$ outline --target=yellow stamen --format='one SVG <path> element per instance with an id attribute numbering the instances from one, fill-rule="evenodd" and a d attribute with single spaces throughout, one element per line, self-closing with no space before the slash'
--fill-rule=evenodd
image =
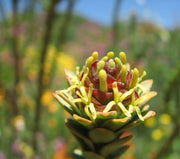
<path id="1" fill-rule="evenodd" d="M 105 62 L 109 59 L 107 58 L 109 57 L 105 56 L 101 59 Z"/>
<path id="2" fill-rule="evenodd" d="M 145 75 L 146 77 L 147 72 L 146 74 L 146 71 L 143 71 L 142 75 L 140 76 L 138 82 L 140 82 L 142 80 Z"/>
<path id="3" fill-rule="evenodd" d="M 98 52 L 96 51 L 95 50 L 92 54 L 93 59 L 94 61 L 97 60 L 98 56 Z"/>
<path id="4" fill-rule="evenodd" d="M 103 69 L 105 64 L 106 63 L 102 60 L 100 60 L 97 65 L 97 72 L 99 72 L 99 70 Z"/>
<path id="5" fill-rule="evenodd" d="M 124 52 L 120 52 L 119 55 L 120 59 L 123 64 L 126 64 L 126 54 Z"/>
<path id="6" fill-rule="evenodd" d="M 127 67 L 126 65 L 123 65 L 121 71 L 122 71 L 121 74 L 121 81 L 124 82 L 126 81 Z"/>
<path id="7" fill-rule="evenodd" d="M 122 94 L 119 100 L 121 102 L 122 102 L 130 95 L 134 92 L 134 89 L 130 89 L 130 90 Z"/>
<path id="8" fill-rule="evenodd" d="M 112 59 L 110 62 L 109 60 L 109 64 L 110 68 L 114 68 L 115 67 L 115 63 Z"/>
<path id="9" fill-rule="evenodd" d="M 83 97 L 79 91 L 76 91 L 76 93 L 82 100 Z"/>
<path id="10" fill-rule="evenodd" d="M 114 56 L 114 52 L 110 51 L 112 52 L 108 52 L 107 55 L 108 59 L 112 59 Z"/>
<path id="11" fill-rule="evenodd" d="M 99 78 L 100 86 L 100 90 L 103 92 L 107 92 L 107 75 L 106 71 L 102 69 L 102 70 L 99 71 Z"/>
<path id="12" fill-rule="evenodd" d="M 85 111 L 88 117 L 92 120 L 93 120 L 91 113 L 89 109 L 89 105 L 86 105 L 84 108 Z"/>
<path id="13" fill-rule="evenodd" d="M 91 102 L 92 93 L 93 89 L 93 84 L 90 84 L 89 90 L 88 93 L 88 102 Z"/>
<path id="14" fill-rule="evenodd" d="M 103 109 L 103 113 L 106 113 L 112 109 L 112 107 L 116 104 L 115 101 L 110 101 L 106 106 L 104 110 Z"/>
<path id="15" fill-rule="evenodd" d="M 76 74 L 79 78 L 80 72 L 79 71 L 80 69 L 78 65 L 76 68 Z"/>
<path id="16" fill-rule="evenodd" d="M 131 117 L 131 114 L 130 113 L 120 101 L 118 104 L 118 105 L 123 113 L 128 117 Z"/>
<path id="17" fill-rule="evenodd" d="M 133 105 L 135 101 L 135 92 L 132 93 L 132 97 L 131 104 Z"/>
<path id="18" fill-rule="evenodd" d="M 144 121 L 144 119 L 142 115 L 139 107 L 137 106 L 134 107 L 140 120 L 143 121 Z"/>
<path id="19" fill-rule="evenodd" d="M 86 65 L 89 69 L 94 59 L 91 55 L 86 61 Z"/>
<path id="20" fill-rule="evenodd" d="M 117 82 L 114 82 L 113 85 L 113 89 L 114 97 L 114 101 L 117 103 L 119 99 L 119 95 L 118 97 L 119 92 L 117 86 Z"/>
<path id="21" fill-rule="evenodd" d="M 84 74 L 80 83 L 82 85 L 84 85 L 84 83 L 89 73 L 89 68 L 87 68 L 85 74 Z"/>
<path id="22" fill-rule="evenodd" d="M 121 69 L 122 65 L 121 60 L 119 58 L 115 57 L 115 59 L 114 59 L 116 63 L 119 67 L 119 71 Z"/>
<path id="23" fill-rule="evenodd" d="M 138 81 L 139 73 L 138 69 L 137 68 L 133 68 L 135 69 L 132 71 L 133 77 L 132 75 L 132 80 L 130 86 L 130 88 L 132 88 L 136 86 Z"/>
<path id="24" fill-rule="evenodd" d="M 83 97 L 86 97 L 86 93 L 85 88 L 86 87 L 82 86 L 80 87 L 80 91 Z"/>
<path id="25" fill-rule="evenodd" d="M 92 118 L 95 119 L 96 119 L 97 113 L 96 115 L 96 110 L 93 103 L 90 103 L 89 105 L 89 109 L 91 113 Z"/>

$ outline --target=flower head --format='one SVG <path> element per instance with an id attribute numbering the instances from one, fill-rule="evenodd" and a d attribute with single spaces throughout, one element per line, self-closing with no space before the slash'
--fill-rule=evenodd
<path id="1" fill-rule="evenodd" d="M 146 106 L 143 105 L 158 93 L 151 91 L 150 90 L 153 80 L 146 80 L 141 83 L 142 79 L 146 74 L 145 70 L 141 75 L 138 69 L 136 68 L 131 69 L 129 64 L 127 62 L 126 55 L 123 51 L 119 53 L 119 57 L 114 57 L 114 52 L 108 52 L 106 56 L 98 60 L 98 52 L 93 52 L 91 56 L 86 60 L 85 64 L 81 70 L 79 67 L 76 67 L 76 74 L 69 70 L 65 70 L 66 77 L 70 86 L 70 87 L 64 90 L 57 91 L 54 95 L 56 98 L 64 107 L 70 114 L 74 115 L 74 114 L 92 121 L 95 121 L 98 115 L 100 114 L 102 115 L 116 113 L 115 118 L 119 119 L 128 118 L 132 118 L 137 115 L 140 120 L 142 121 L 147 118 L 147 116 L 141 114 L 148 111 L 146 110 L 150 108 L 147 104 Z M 147 113 L 149 117 L 155 114 L 151 112 L 151 115 Z"/>

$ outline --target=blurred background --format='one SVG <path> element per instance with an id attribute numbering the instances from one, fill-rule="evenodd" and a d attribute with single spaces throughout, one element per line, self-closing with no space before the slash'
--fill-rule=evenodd
<path id="1" fill-rule="evenodd" d="M 124 155 L 123 159 L 180 159 L 180 153 L 180 83 L 180 1 L 176 0 L 106 0 L 102 1 L 90 0 L 0 0 L 0 159 L 70 159 L 70 152 L 79 146 L 64 125 L 64 118 L 67 114 L 62 109 L 52 96 L 52 92 L 67 87 L 64 72 L 64 67 L 74 71 L 76 65 L 83 65 L 86 57 L 90 56 L 93 51 L 98 51 L 101 57 L 109 51 L 114 51 L 117 56 L 120 51 L 126 52 L 128 60 L 133 67 L 137 67 L 141 70 L 146 70 L 147 74 L 146 79 L 150 78 L 154 80 L 153 90 L 158 91 L 158 96 L 153 99 L 150 103 L 151 109 L 156 111 L 157 115 L 132 131 L 134 135 L 129 151 Z"/>

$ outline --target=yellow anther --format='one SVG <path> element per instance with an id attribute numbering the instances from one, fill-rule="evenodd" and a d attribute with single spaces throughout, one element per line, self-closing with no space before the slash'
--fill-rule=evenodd
<path id="1" fill-rule="evenodd" d="M 132 80 L 130 85 L 130 89 L 131 88 L 135 87 L 138 81 L 139 73 L 139 72 L 137 68 L 133 68 L 135 69 L 132 71 L 133 77 L 132 75 Z"/>
<path id="2" fill-rule="evenodd" d="M 112 59 L 110 62 L 109 60 L 109 64 L 110 68 L 114 68 L 115 67 L 115 63 Z"/>
<path id="3" fill-rule="evenodd" d="M 106 113 L 110 111 L 114 105 L 116 105 L 115 101 L 110 101 L 106 106 L 104 110 L 103 109 L 103 113 Z"/>
<path id="4" fill-rule="evenodd" d="M 135 92 L 132 93 L 132 97 L 131 104 L 133 105 L 135 101 Z"/>
<path id="5" fill-rule="evenodd" d="M 102 70 L 99 71 L 99 78 L 100 88 L 99 89 L 103 92 L 107 92 L 107 75 L 106 71 L 102 69 Z"/>
<path id="6" fill-rule="evenodd" d="M 93 59 L 94 61 L 97 60 L 98 56 L 98 52 L 96 51 L 95 50 L 92 54 Z"/>
<path id="7" fill-rule="evenodd" d="M 117 88 L 117 82 L 113 82 L 113 86 L 112 84 L 113 88 Z"/>
<path id="8" fill-rule="evenodd" d="M 89 69 L 88 66 L 85 73 L 84 71 L 84 74 L 81 80 L 81 85 L 84 85 L 84 83 L 89 73 Z"/>
<path id="9" fill-rule="evenodd" d="M 80 91 L 83 97 L 86 97 L 86 93 L 85 88 L 86 87 L 82 86 L 80 87 Z"/>
<path id="10" fill-rule="evenodd" d="M 143 71 L 142 75 L 140 76 L 138 82 L 140 82 L 142 80 L 145 75 L 146 77 L 147 72 L 146 74 L 146 71 Z"/>
<path id="11" fill-rule="evenodd" d="M 126 81 L 127 70 L 127 66 L 125 65 L 123 65 L 121 69 L 122 73 L 121 71 L 121 81 L 124 82 Z"/>
<path id="12" fill-rule="evenodd" d="M 117 82 L 114 82 L 113 85 L 113 89 L 114 97 L 114 101 L 117 103 L 119 99 L 119 94 L 118 96 L 119 92 L 117 86 Z"/>
<path id="13" fill-rule="evenodd" d="M 105 64 L 106 63 L 102 60 L 100 60 L 97 65 L 97 70 L 99 73 L 99 70 L 103 69 Z"/>
<path id="14" fill-rule="evenodd" d="M 118 104 L 118 106 L 119 106 L 121 110 L 124 114 L 125 115 L 128 117 L 131 117 L 131 114 L 130 113 L 120 101 Z"/>
<path id="15" fill-rule="evenodd" d="M 106 56 L 105 56 L 101 59 L 105 62 L 108 61 L 108 57 Z"/>
<path id="16" fill-rule="evenodd" d="M 91 102 L 92 93 L 93 89 L 93 84 L 90 84 L 89 90 L 88 93 L 88 102 Z"/>
<path id="17" fill-rule="evenodd" d="M 116 57 L 114 58 L 116 59 L 114 59 L 116 63 L 119 67 L 120 70 L 122 65 L 122 64 L 120 59 Z"/>
<path id="18" fill-rule="evenodd" d="M 93 103 L 90 103 L 89 105 L 89 109 L 93 120 L 95 120 L 97 115 L 96 112 L 96 111 L 95 107 Z"/>
<path id="19" fill-rule="evenodd" d="M 119 55 L 120 59 L 123 64 L 126 64 L 126 54 L 124 52 L 120 52 Z"/>
<path id="20" fill-rule="evenodd" d="M 80 72 L 80 76 L 78 77 L 81 77 L 84 73 L 85 71 L 86 73 L 87 67 L 85 64 Z M 87 64 L 87 59 L 86 62 Z"/>
<path id="21" fill-rule="evenodd" d="M 78 65 L 76 68 L 76 74 L 79 78 L 80 72 L 79 71 L 80 69 Z"/>
<path id="22" fill-rule="evenodd" d="M 140 120 L 143 121 L 144 121 L 144 119 L 141 113 L 141 111 L 139 107 L 137 106 L 134 107 Z"/>
<path id="23" fill-rule="evenodd" d="M 114 52 L 110 51 L 112 52 L 108 52 L 107 55 L 108 59 L 112 59 L 114 56 Z"/>
<path id="24" fill-rule="evenodd" d="M 82 96 L 83 97 L 79 91 L 76 91 L 76 93 L 82 100 Z"/>
<path id="25" fill-rule="evenodd" d="M 89 69 L 94 59 L 91 55 L 86 61 L 86 65 Z"/>

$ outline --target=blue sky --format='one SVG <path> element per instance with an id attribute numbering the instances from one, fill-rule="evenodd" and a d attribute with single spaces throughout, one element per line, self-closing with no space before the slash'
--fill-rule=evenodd
<path id="1" fill-rule="evenodd" d="M 119 12 L 119 17 L 120 19 L 124 19 L 128 17 L 131 13 L 133 11 L 135 11 L 140 19 L 150 19 L 150 20 L 158 23 L 168 28 L 170 28 L 178 24 L 180 25 L 180 0 L 122 0 L 122 3 Z M 89 18 L 90 19 L 96 22 L 107 25 L 110 25 L 112 21 L 112 16 L 114 5 L 116 0 L 76 0 L 77 2 L 75 8 L 75 12 Z M 8 12 L 11 11 L 11 0 L 4 0 L 3 4 L 5 5 Z M 26 1 L 27 0 L 20 0 L 20 6 L 21 8 Z M 64 8 L 65 7 L 65 3 L 61 3 L 63 4 L 59 4 Z M 48 0 L 43 0 L 46 1 Z"/>
<path id="2" fill-rule="evenodd" d="M 119 18 L 123 19 L 128 17 L 132 11 L 136 11 L 137 14 L 140 19 L 149 19 L 162 25 L 168 28 L 173 27 L 176 23 L 180 24 L 180 0 L 122 0 L 122 3 L 119 12 Z M 74 11 L 85 16 L 97 22 L 109 25 L 110 23 L 111 25 L 113 8 L 115 3 L 115 0 L 78 0 Z"/>

